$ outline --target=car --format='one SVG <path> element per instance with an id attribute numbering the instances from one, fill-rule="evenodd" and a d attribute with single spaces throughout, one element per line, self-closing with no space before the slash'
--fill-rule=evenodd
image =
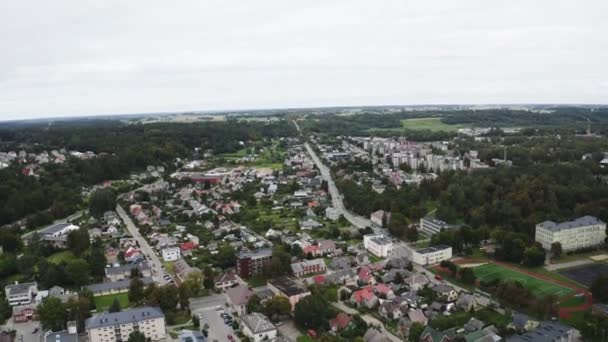
<path id="1" fill-rule="evenodd" d="M 220 305 L 219 305 L 215 307 L 215 310 L 218 311 L 222 311 L 223 309 L 224 308 Z"/>
<path id="2" fill-rule="evenodd" d="M 36 328 L 32 331 L 32 334 L 36 334 L 39 330 L 40 329 Z"/>
<path id="3" fill-rule="evenodd" d="M 228 340 L 233 341 L 234 339 L 235 338 L 231 335 L 227 335 Z"/>
<path id="4" fill-rule="evenodd" d="M 438 274 L 436 276 L 435 274 L 435 279 L 440 281 L 444 279 Z"/>

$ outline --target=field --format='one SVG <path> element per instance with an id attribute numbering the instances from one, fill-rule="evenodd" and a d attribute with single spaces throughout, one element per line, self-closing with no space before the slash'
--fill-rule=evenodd
<path id="1" fill-rule="evenodd" d="M 572 293 L 571 289 L 547 282 L 533 277 L 517 271 L 506 268 L 493 264 L 486 264 L 481 266 L 476 267 L 473 269 L 475 274 L 480 281 L 495 279 L 508 280 L 515 280 L 521 283 L 530 290 L 537 296 L 555 295 L 559 298 Z"/>
<path id="2" fill-rule="evenodd" d="M 283 160 L 286 153 L 278 146 L 278 142 L 273 142 L 272 145 L 265 146 L 263 152 L 258 152 L 259 154 L 256 160 L 248 162 L 239 162 L 241 164 L 258 168 L 271 168 L 275 170 L 283 170 Z M 242 158 L 248 155 L 246 154 L 254 149 L 248 148 L 243 148 L 243 149 L 230 153 L 219 154 L 217 157 L 229 162 L 237 163 Z"/>
<path id="3" fill-rule="evenodd" d="M 122 293 L 120 294 L 114 294 L 101 296 L 97 296 L 93 299 L 95 299 L 96 311 L 100 312 L 108 310 L 114 300 L 114 298 L 118 298 L 122 309 L 130 307 L 130 303 L 128 297 L 128 293 Z"/>
<path id="4" fill-rule="evenodd" d="M 75 257 L 71 251 L 63 251 L 51 255 L 47 258 L 48 262 L 52 263 L 53 264 L 59 264 L 63 262 L 67 263 L 74 259 L 75 259 Z"/>
<path id="5" fill-rule="evenodd" d="M 428 118 L 421 118 L 407 119 L 401 120 L 401 127 L 405 129 L 416 130 L 446 131 L 450 132 L 454 132 L 461 128 L 465 128 L 465 125 L 451 125 L 441 122 L 441 118 L 437 117 L 430 117 Z"/>
<path id="6" fill-rule="evenodd" d="M 608 265 L 604 264 L 591 264 L 589 265 L 583 266 L 565 270 L 563 271 L 559 271 L 559 275 L 560 274 L 579 283 L 589 287 L 598 276 L 602 274 L 608 276 Z"/>

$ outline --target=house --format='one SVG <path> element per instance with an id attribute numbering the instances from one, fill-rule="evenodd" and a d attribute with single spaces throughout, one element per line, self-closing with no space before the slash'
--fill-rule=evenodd
<path id="1" fill-rule="evenodd" d="M 358 306 L 366 306 L 367 308 L 371 308 L 375 307 L 378 303 L 379 299 L 374 292 L 372 286 L 368 286 L 354 292 L 351 296 L 351 301 Z"/>
<path id="2" fill-rule="evenodd" d="M 459 295 L 457 291 L 453 288 L 447 285 L 443 284 L 438 284 L 431 288 L 431 290 L 437 294 L 438 298 L 445 302 L 452 302 L 457 300 Z"/>
<path id="3" fill-rule="evenodd" d="M 69 223 L 57 223 L 46 227 L 36 232 L 24 235 L 23 238 L 24 245 L 27 246 L 30 244 L 34 236 L 37 234 L 41 241 L 45 241 L 57 248 L 65 248 L 67 245 L 67 237 L 70 232 L 81 229 L 76 225 Z"/>
<path id="4" fill-rule="evenodd" d="M 391 240 L 383 234 L 370 234 L 364 236 L 363 239 L 364 248 L 374 255 L 378 257 L 385 257 L 389 256 L 392 252 L 393 245 Z"/>
<path id="5" fill-rule="evenodd" d="M 456 333 L 452 329 L 444 331 L 440 331 L 432 328 L 427 325 L 420 336 L 420 342 L 447 342 L 454 341 L 456 337 Z"/>
<path id="6" fill-rule="evenodd" d="M 332 207 L 327 207 L 325 210 L 325 214 L 326 218 L 332 221 L 338 221 L 341 215 L 340 211 Z"/>
<path id="7" fill-rule="evenodd" d="M 106 279 L 110 282 L 120 281 L 121 280 L 130 279 L 132 273 L 134 269 L 137 269 L 141 277 L 152 277 L 152 270 L 147 262 L 143 262 L 136 264 L 131 264 L 123 265 L 115 267 L 105 267 L 105 275 Z"/>
<path id="8" fill-rule="evenodd" d="M 376 224 L 377 226 L 384 227 L 384 222 L 389 222 L 390 220 L 391 214 L 392 213 L 381 210 L 380 210 L 373 212 L 370 216 L 370 221 L 371 219 L 372 223 Z"/>
<path id="9" fill-rule="evenodd" d="M 290 303 L 292 307 L 292 312 L 294 309 L 296 304 L 303 298 L 311 294 L 310 291 L 294 281 L 286 277 L 280 277 L 273 279 L 269 280 L 267 284 L 269 290 L 271 290 L 275 295 L 279 295 L 288 298 Z"/>
<path id="10" fill-rule="evenodd" d="M 343 312 L 341 312 L 336 315 L 336 317 L 330 320 L 330 328 L 332 332 L 337 332 L 346 328 L 347 328 L 352 321 L 353 318 L 349 315 Z"/>
<path id="11" fill-rule="evenodd" d="M 12 306 L 12 317 L 14 323 L 21 323 L 36 319 L 36 310 L 37 304 L 32 303 L 30 304 L 18 305 Z"/>
<path id="12" fill-rule="evenodd" d="M 107 282 L 94 284 L 83 286 L 88 290 L 95 296 L 99 296 L 112 294 L 116 294 L 128 292 L 131 280 L 130 279 L 120 280 L 121 281 Z M 141 279 L 145 286 L 151 285 L 155 281 L 150 277 Z"/>
<path id="13" fill-rule="evenodd" d="M 237 260 L 236 264 L 237 274 L 242 278 L 248 278 L 262 273 L 263 270 L 266 265 L 269 264 L 272 258 L 272 249 L 261 249 L 251 252 L 247 252 L 243 251 L 237 255 Z"/>
<path id="14" fill-rule="evenodd" d="M 529 342 L 533 341 L 554 342 L 570 342 L 574 341 L 574 329 L 571 327 L 563 324 L 551 322 L 542 322 L 535 329 L 520 335 L 512 335 L 506 340 L 509 342 Z"/>
<path id="15" fill-rule="evenodd" d="M 429 279 L 423 274 L 419 273 L 416 273 L 404 279 L 404 284 L 407 285 L 410 290 L 417 291 L 421 289 L 429 283 Z"/>
<path id="16" fill-rule="evenodd" d="M 464 336 L 466 342 L 500 342 L 504 340 L 498 334 L 498 329 L 493 326 L 489 326 L 482 329 L 468 334 Z"/>
<path id="17" fill-rule="evenodd" d="M 371 268 L 367 266 L 363 266 L 359 269 L 358 276 L 358 280 L 360 284 L 365 285 L 370 285 L 375 284 L 376 280 L 374 276 L 372 274 Z"/>
<path id="18" fill-rule="evenodd" d="M 144 334 L 148 340 L 156 341 L 161 340 L 166 338 L 165 317 L 160 308 L 154 307 L 139 307 L 141 308 L 126 309 L 119 312 L 98 314 L 88 318 L 85 322 L 85 326 L 90 342 L 103 342 L 126 341 L 129 339 L 129 335 L 134 331 L 139 331 Z"/>
<path id="19" fill-rule="evenodd" d="M 386 264 L 386 268 L 389 269 L 394 269 L 392 268 L 401 269 L 407 269 L 410 263 L 410 260 L 406 257 L 391 257 Z"/>
<path id="20" fill-rule="evenodd" d="M 31 282 L 29 283 L 17 283 L 5 286 L 5 297 L 7 300 L 9 305 L 12 306 L 32 304 L 38 292 L 37 283 L 35 282 Z"/>
<path id="21" fill-rule="evenodd" d="M 470 333 L 473 332 L 481 330 L 485 325 L 486 324 L 482 321 L 474 317 L 471 317 L 467 323 L 464 326 L 465 331 Z"/>
<path id="22" fill-rule="evenodd" d="M 424 313 L 420 308 L 416 308 L 416 309 L 408 311 L 407 315 L 410 321 L 416 323 L 418 323 L 424 326 L 428 325 L 428 320 Z"/>
<path id="23" fill-rule="evenodd" d="M 202 279 L 202 272 L 199 268 L 190 266 L 184 259 L 178 259 L 177 261 L 173 262 L 173 266 L 176 279 L 178 286 L 184 283 L 187 279 L 191 277 L 200 277 L 197 279 Z"/>
<path id="24" fill-rule="evenodd" d="M 364 341 L 367 342 L 391 342 L 391 340 L 380 331 L 375 328 L 370 327 L 366 332 L 363 337 Z"/>
<path id="25" fill-rule="evenodd" d="M 429 237 L 439 233 L 444 230 L 455 229 L 460 227 L 460 225 L 449 224 L 444 221 L 431 217 L 422 217 L 420 221 L 419 227 L 421 232 Z"/>
<path id="26" fill-rule="evenodd" d="M 173 261 L 177 260 L 181 258 L 181 249 L 178 247 L 170 247 L 166 248 L 163 248 L 161 252 L 163 260 L 166 261 Z"/>
<path id="27" fill-rule="evenodd" d="M 227 271 L 222 274 L 215 277 L 215 286 L 216 288 L 224 291 L 228 288 L 229 288 L 238 283 L 238 278 L 236 274 L 232 271 Z"/>
<path id="28" fill-rule="evenodd" d="M 307 260 L 291 264 L 292 271 L 295 276 L 299 277 L 310 274 L 324 272 L 326 271 L 326 267 L 324 259 L 318 258 L 319 259 Z"/>
<path id="29" fill-rule="evenodd" d="M 351 262 L 351 258 L 349 257 L 334 257 L 330 262 L 328 266 L 328 268 L 334 271 L 348 269 L 352 268 Z"/>
<path id="30" fill-rule="evenodd" d="M 267 317 L 260 313 L 251 313 L 253 314 L 246 315 L 241 318 L 242 333 L 247 337 L 253 342 L 270 341 L 274 340 L 277 336 L 277 328 Z"/>
<path id="31" fill-rule="evenodd" d="M 378 310 L 380 315 L 385 318 L 391 320 L 398 320 L 403 316 L 406 311 L 408 307 L 407 302 L 403 301 L 395 300 L 385 300 L 381 302 Z"/>
<path id="32" fill-rule="evenodd" d="M 370 263 L 369 255 L 367 253 L 363 252 L 360 252 L 362 253 L 359 253 L 355 256 L 355 260 L 357 264 L 357 265 L 361 266 L 362 265 L 366 265 Z"/>
<path id="33" fill-rule="evenodd" d="M 442 245 L 437 246 L 429 247 L 416 250 L 412 252 L 412 261 L 417 264 L 425 266 L 437 264 L 444 260 L 449 260 L 452 256 L 452 249 L 450 246 Z"/>
<path id="34" fill-rule="evenodd" d="M 43 342 L 78 342 L 77 323 L 74 321 L 67 321 L 67 330 L 57 331 L 58 332 L 47 331 L 43 336 Z"/>
<path id="35" fill-rule="evenodd" d="M 479 306 L 478 300 L 477 299 L 474 295 L 466 293 L 462 293 L 459 297 L 455 304 L 456 308 L 464 311 L 477 310 Z"/>
<path id="36" fill-rule="evenodd" d="M 123 254 L 125 261 L 131 264 L 138 263 L 146 259 L 139 249 L 133 247 L 129 247 Z"/>
<path id="37" fill-rule="evenodd" d="M 227 298 L 227 302 L 232 309 L 232 311 L 237 313 L 241 315 L 246 313 L 246 306 L 250 299 L 254 294 L 254 292 L 246 286 L 240 285 L 232 288 L 228 288 L 225 292 Z"/>
<path id="38" fill-rule="evenodd" d="M 538 327 L 540 323 L 537 321 L 532 319 L 527 315 L 522 313 L 516 312 L 512 312 L 512 322 L 507 325 L 507 328 L 514 330 L 521 333 L 526 332 L 532 331 Z"/>
<path id="39" fill-rule="evenodd" d="M 356 285 L 358 279 L 357 274 L 355 270 L 351 268 L 348 269 L 340 270 L 325 275 L 325 279 L 327 283 L 333 284 L 350 285 Z"/>
<path id="40" fill-rule="evenodd" d="M 306 255 L 310 254 L 314 257 L 318 257 L 326 255 L 335 252 L 336 248 L 335 242 L 331 240 L 321 240 L 303 248 L 303 253 Z"/>
<path id="41" fill-rule="evenodd" d="M 206 342 L 207 339 L 205 337 L 202 333 L 198 331 L 188 330 L 181 330 L 178 336 L 178 341 L 181 342 Z"/>

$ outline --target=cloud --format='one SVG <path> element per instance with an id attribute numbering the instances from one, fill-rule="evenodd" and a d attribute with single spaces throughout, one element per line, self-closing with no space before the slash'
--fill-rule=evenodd
<path id="1" fill-rule="evenodd" d="M 418 2 L 390 0 L 379 2 L 359 1 L 300 1 L 282 0 L 238 1 L 193 0 L 168 3 L 156 0 L 106 1 L 73 0 L 41 1 L 5 1 L 0 4 L 0 119 L 10 119 L 62 115 L 309 106 L 444 103 L 605 103 L 607 95 L 608 24 L 604 18 L 608 5 L 605 1 L 592 0 L 581 3 L 560 0 L 518 1 L 491 3 L 481 0 Z"/>

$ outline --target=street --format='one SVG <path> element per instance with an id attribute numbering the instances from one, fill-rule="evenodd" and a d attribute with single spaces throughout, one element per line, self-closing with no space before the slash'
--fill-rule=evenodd
<path id="1" fill-rule="evenodd" d="M 161 286 L 166 284 L 166 281 L 163 277 L 163 265 L 158 256 L 153 249 L 148 243 L 144 237 L 140 234 L 138 229 L 128 215 L 120 205 L 117 204 L 116 211 L 121 218 L 125 224 L 129 232 L 137 241 L 142 251 L 148 260 L 152 267 L 153 275 L 153 279 Z"/>

